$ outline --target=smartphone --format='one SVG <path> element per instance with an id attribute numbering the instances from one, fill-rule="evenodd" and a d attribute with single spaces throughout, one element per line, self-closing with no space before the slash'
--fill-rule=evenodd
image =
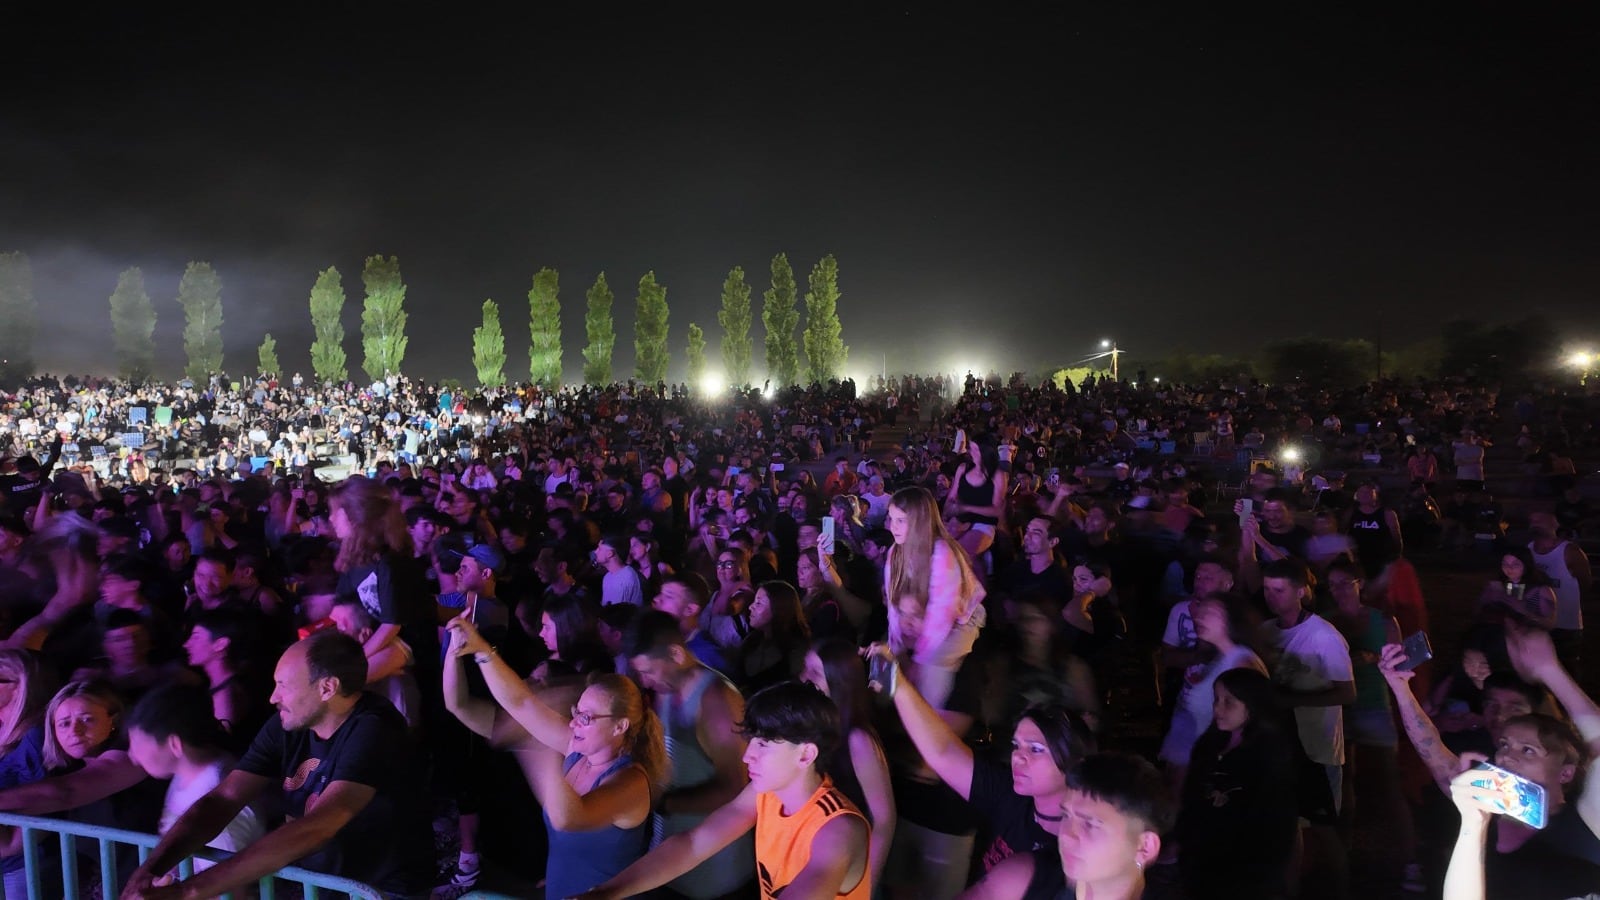
<path id="1" fill-rule="evenodd" d="M 743 473 L 742 467 L 734 465 L 730 465 L 726 467 L 728 476 L 736 476 Z"/>
<path id="2" fill-rule="evenodd" d="M 770 466 L 770 471 L 776 473 L 785 471 L 785 464 L 780 462 L 773 462 Z"/>
<path id="3" fill-rule="evenodd" d="M 1540 785 L 1484 761 L 1474 768 L 1475 775 L 1470 781 L 1473 787 L 1488 791 L 1495 795 L 1495 799 L 1487 808 L 1492 812 L 1507 816 L 1537 829 L 1542 829 L 1547 823 L 1548 812 L 1545 789 Z"/>
<path id="4" fill-rule="evenodd" d="M 1241 505 L 1239 515 L 1239 520 L 1242 524 L 1253 516 L 1253 498 L 1245 498 L 1240 501 Z"/>
<path id="5" fill-rule="evenodd" d="M 1060 471 L 1058 467 L 1052 467 L 1047 470 L 1046 479 L 1048 483 L 1054 485 L 1060 483 Z"/>
<path id="6" fill-rule="evenodd" d="M 830 556 L 834 546 L 835 528 L 835 519 L 831 516 L 826 516 L 821 519 L 822 528 L 821 533 L 830 551 Z"/>
<path id="7" fill-rule="evenodd" d="M 1399 671 L 1412 671 L 1425 662 L 1432 659 L 1433 654 L 1426 633 L 1419 631 L 1405 638 L 1402 643 L 1402 647 L 1405 652 L 1405 658 L 1395 667 Z"/>
<path id="8" fill-rule="evenodd" d="M 898 669 L 893 660 L 887 659 L 874 653 L 869 659 L 869 685 L 876 685 L 879 692 L 886 696 L 891 696 L 894 692 Z"/>

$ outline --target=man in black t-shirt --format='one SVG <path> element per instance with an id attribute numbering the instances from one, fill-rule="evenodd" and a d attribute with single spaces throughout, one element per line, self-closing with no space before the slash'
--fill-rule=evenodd
<path id="1" fill-rule="evenodd" d="M 431 830 L 424 805 L 423 772 L 403 719 L 389 702 L 362 691 L 368 670 L 360 643 L 334 630 L 323 630 L 289 647 L 275 668 L 272 700 L 279 714 L 265 724 L 237 767 L 178 819 L 123 891 L 123 898 L 213 896 L 240 888 L 291 864 L 364 882 L 395 898 L 426 897 L 432 877 Z M 234 816 L 276 782 L 282 786 L 286 823 L 229 859 L 181 883 L 152 888 L 153 879 L 172 871 L 182 859 L 204 847 Z"/>

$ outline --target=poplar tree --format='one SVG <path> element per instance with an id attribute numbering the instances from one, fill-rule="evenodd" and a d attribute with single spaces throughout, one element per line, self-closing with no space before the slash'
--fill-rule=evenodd
<path id="1" fill-rule="evenodd" d="M 703 331 L 697 323 L 691 323 L 687 329 L 687 346 L 686 350 L 687 372 L 687 383 L 690 391 L 698 391 L 704 380 L 706 343 Z"/>
<path id="2" fill-rule="evenodd" d="M 271 334 L 267 333 L 258 349 L 259 374 L 278 375 L 281 371 L 276 351 L 276 342 Z"/>
<path id="3" fill-rule="evenodd" d="M 486 300 L 482 307 L 482 324 L 473 331 L 473 360 L 480 386 L 489 387 L 502 385 L 504 381 L 504 366 L 506 361 L 505 338 L 500 323 L 498 305 L 491 300 Z"/>
<path id="4" fill-rule="evenodd" d="M 405 331 L 407 316 L 404 310 L 406 287 L 401 278 L 397 257 L 378 256 L 367 257 L 362 276 L 366 292 L 362 316 L 363 369 L 374 383 L 400 371 L 408 343 Z"/>
<path id="5" fill-rule="evenodd" d="M 848 351 L 841 338 L 842 328 L 837 311 L 837 301 L 840 295 L 837 283 L 837 262 L 830 253 L 816 263 L 809 275 L 806 295 L 807 323 L 804 333 L 804 346 L 809 366 L 809 381 L 823 383 L 839 378 L 844 367 Z"/>
<path id="6" fill-rule="evenodd" d="M 33 294 L 33 281 L 30 261 L 23 252 L 0 253 L 0 382 L 8 385 L 32 374 L 34 367 L 33 349 L 37 334 L 38 316 L 37 304 Z"/>
<path id="7" fill-rule="evenodd" d="M 729 273 L 722 288 L 722 307 L 718 314 L 718 321 L 722 328 L 721 353 L 729 384 L 742 387 L 749 384 L 752 349 L 749 331 L 752 323 L 750 303 L 750 288 L 746 281 L 742 267 L 735 266 Z"/>
<path id="8" fill-rule="evenodd" d="M 211 374 L 222 372 L 223 366 L 221 279 L 208 262 L 190 262 L 179 284 L 178 301 L 185 314 L 183 341 L 187 360 L 186 375 L 199 385 L 207 382 Z"/>
<path id="9" fill-rule="evenodd" d="M 346 355 L 343 345 L 345 334 L 342 322 L 342 311 L 346 300 L 340 274 L 334 266 L 320 272 L 310 294 L 310 309 L 315 338 L 310 350 L 314 375 L 318 382 L 342 382 L 347 378 Z"/>
<path id="10" fill-rule="evenodd" d="M 636 303 L 635 334 L 636 379 L 647 386 L 664 382 L 671 353 L 667 347 L 669 314 L 665 287 L 659 284 L 652 270 L 640 279 Z"/>
<path id="11" fill-rule="evenodd" d="M 144 287 L 141 269 L 134 267 L 123 271 L 119 276 L 117 285 L 110 299 L 110 312 L 115 353 L 120 374 L 131 382 L 142 383 L 151 377 L 155 356 L 153 337 L 156 321 L 156 312 Z"/>
<path id="12" fill-rule="evenodd" d="M 529 352 L 530 366 L 530 380 L 541 387 L 550 388 L 560 384 L 562 373 L 562 355 L 558 273 L 554 268 L 542 268 L 535 276 L 529 294 L 531 343 Z"/>
<path id="13" fill-rule="evenodd" d="M 762 319 L 765 330 L 766 363 L 769 377 L 779 388 L 796 384 L 800 377 L 795 331 L 798 324 L 798 312 L 796 308 L 796 284 L 791 266 L 784 252 L 773 256 L 771 264 L 771 287 L 763 293 Z"/>
<path id="14" fill-rule="evenodd" d="M 584 359 L 583 375 L 585 383 L 596 386 L 604 386 L 612 381 L 612 357 L 615 341 L 615 332 L 611 311 L 614 298 L 602 271 L 594 284 L 586 293 L 587 307 L 585 319 L 587 343 L 583 353 Z"/>

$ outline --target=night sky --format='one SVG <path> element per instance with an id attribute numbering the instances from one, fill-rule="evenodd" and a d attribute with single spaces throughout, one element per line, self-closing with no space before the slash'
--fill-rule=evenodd
<path id="1" fill-rule="evenodd" d="M 542 265 L 560 270 L 569 378 L 581 370 L 583 292 L 603 269 L 617 296 L 616 372 L 631 374 L 636 281 L 651 268 L 668 288 L 674 377 L 681 377 L 686 324 L 703 326 L 717 369 L 721 280 L 737 264 L 753 285 L 755 364 L 761 369 L 760 297 L 773 253 L 787 252 L 800 282 L 823 253 L 838 257 L 850 373 L 1072 363 L 1109 335 L 1138 357 L 1176 350 L 1243 353 L 1274 337 L 1377 337 L 1398 345 L 1458 316 L 1501 321 L 1540 311 L 1576 335 L 1600 336 L 1600 178 L 1600 31 L 1578 8 L 1539 12 L 1517 3 L 1474 12 L 1361 12 L 1303 3 L 1230 16 L 1127 2 L 1110 11 L 948 15 L 849 6 L 785 5 L 739 15 L 587 10 L 395 13 L 388 5 L 249 8 L 252 17 L 61 7 L 8 11 L 0 83 L 0 248 L 30 254 L 42 316 L 39 362 L 56 371 L 106 371 L 111 357 L 107 300 L 121 268 L 142 266 L 172 372 L 182 363 L 176 284 L 188 259 L 210 260 L 222 274 L 228 369 L 251 370 L 263 331 L 274 333 L 286 368 L 309 370 L 308 293 L 319 269 L 335 264 L 345 276 L 347 352 L 358 373 L 362 258 L 398 254 L 409 289 L 409 371 L 427 377 L 470 376 L 470 336 L 485 297 L 501 303 L 511 375 L 527 374 L 527 288 Z"/>

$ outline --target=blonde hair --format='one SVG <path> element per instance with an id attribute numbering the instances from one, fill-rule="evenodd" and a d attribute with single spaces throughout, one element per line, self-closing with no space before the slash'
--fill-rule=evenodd
<path id="1" fill-rule="evenodd" d="M 940 544 L 944 544 L 961 571 L 963 594 L 970 593 L 976 586 L 976 578 L 971 569 L 966 552 L 945 529 L 937 503 L 929 491 L 919 486 L 905 488 L 895 493 L 889 504 L 906 516 L 906 539 L 892 548 L 889 558 L 889 591 L 884 599 L 892 605 L 907 597 L 913 597 L 925 606 L 930 593 L 930 576 L 935 549 Z"/>
<path id="2" fill-rule="evenodd" d="M 344 512 L 350 523 L 351 535 L 341 540 L 334 568 L 341 572 L 375 563 L 389 553 L 395 553 L 408 557 L 412 555 L 413 544 L 401 510 L 392 493 L 386 486 L 360 475 L 353 475 L 337 485 L 330 494 L 330 505 Z"/>
<path id="3" fill-rule="evenodd" d="M 15 685 L 10 702 L 0 711 L 0 755 L 8 754 L 18 745 L 26 734 L 44 720 L 46 710 L 57 687 L 57 680 L 42 664 L 39 656 L 30 650 L 0 650 L 0 678 L 10 678 Z"/>
<path id="4" fill-rule="evenodd" d="M 72 681 L 60 689 L 49 702 L 45 715 L 45 737 L 43 757 L 47 769 L 59 769 L 69 767 L 75 760 L 64 751 L 56 736 L 54 724 L 56 713 L 61 704 L 70 699 L 81 699 L 100 705 L 114 721 L 112 733 L 102 748 L 111 745 L 116 739 L 121 728 L 120 717 L 124 709 L 123 700 L 108 682 L 99 679 Z"/>
<path id="5" fill-rule="evenodd" d="M 669 775 L 669 763 L 666 755 L 663 724 L 647 703 L 639 687 L 627 676 L 611 673 L 598 673 L 588 678 L 588 684 L 603 690 L 609 699 L 609 715 L 628 719 L 629 726 L 623 738 L 623 752 L 643 768 L 651 786 L 652 800 L 665 789 Z"/>

